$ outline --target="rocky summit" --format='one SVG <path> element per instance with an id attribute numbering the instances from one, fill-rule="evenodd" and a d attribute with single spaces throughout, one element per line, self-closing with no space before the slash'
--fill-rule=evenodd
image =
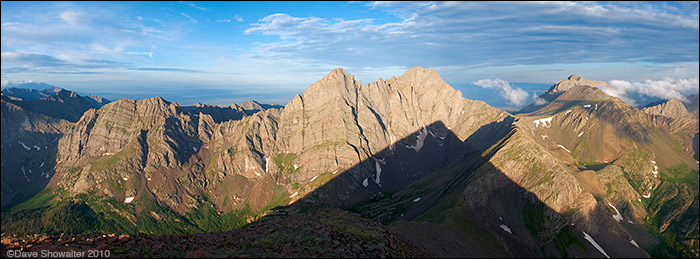
<path id="1" fill-rule="evenodd" d="M 2 97 L 3 179 L 2 250 L 34 251 L 48 247 L 83 251 L 92 247 L 114 251 L 117 256 L 204 256 L 449 257 L 637 257 L 698 256 L 698 177 L 697 148 L 698 120 L 677 99 L 641 110 L 603 92 L 598 87 L 607 83 L 573 75 L 559 81 L 516 116 L 467 97 L 444 81 L 434 69 L 414 67 L 399 76 L 363 84 L 341 68 L 333 70 L 282 107 L 249 102 L 228 107 L 200 104 L 185 107 L 158 97 L 140 100 L 122 99 L 97 106 L 89 101 L 69 102 L 73 95 L 59 92 L 55 96 L 81 113 L 76 117 L 21 105 L 24 99 Z M 35 187 L 18 190 L 19 184 Z"/>

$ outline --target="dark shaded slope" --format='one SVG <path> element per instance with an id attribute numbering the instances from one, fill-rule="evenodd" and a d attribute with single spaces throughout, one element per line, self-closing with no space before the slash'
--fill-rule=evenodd
<path id="1" fill-rule="evenodd" d="M 2 158 L 2 205 L 4 210 L 7 205 L 15 204 L 30 198 L 45 186 L 53 175 L 58 144 L 58 140 L 71 125 L 68 121 L 55 119 L 29 111 L 11 103 L 2 95 L 2 150 L 0 154 Z"/>

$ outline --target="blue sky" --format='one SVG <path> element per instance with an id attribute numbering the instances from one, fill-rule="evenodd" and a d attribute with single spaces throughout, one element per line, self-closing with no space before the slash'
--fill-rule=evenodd
<path id="1" fill-rule="evenodd" d="M 197 102 L 222 105 L 241 103 L 252 98 L 262 102 L 284 104 L 334 68 L 341 67 L 365 83 L 398 75 L 415 66 L 429 67 L 438 71 L 449 84 L 462 91 L 466 98 L 483 100 L 498 108 L 511 109 L 525 106 L 557 80 L 576 74 L 589 79 L 606 81 L 617 88 L 608 92 L 634 103 L 628 96 L 643 95 L 654 98 L 672 98 L 698 92 L 699 25 L 698 2 L 296 2 L 2 2 L 2 76 L 3 87 L 22 81 L 43 82 L 87 94 L 97 94 L 110 99 L 126 98 L 141 99 L 158 95 L 185 105 Z M 482 82 L 499 82 L 487 86 Z"/>

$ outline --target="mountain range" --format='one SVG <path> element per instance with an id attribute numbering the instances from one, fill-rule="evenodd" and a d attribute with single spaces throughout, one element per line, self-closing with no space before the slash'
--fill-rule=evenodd
<path id="1" fill-rule="evenodd" d="M 63 89 L 53 90 L 2 89 L 2 232 L 6 234 L 61 233 L 87 235 L 122 234 L 165 235 L 206 232 L 204 239 L 221 240 L 220 230 L 254 240 L 270 240 L 263 250 L 240 250 L 211 255 L 223 256 L 281 254 L 307 256 L 314 244 L 327 244 L 315 252 L 324 256 L 513 257 L 697 257 L 699 249 L 698 133 L 697 94 L 688 105 L 674 99 L 639 109 L 598 89 L 604 83 L 573 75 L 557 82 L 534 102 L 515 115 L 495 108 L 483 102 L 466 99 L 434 70 L 416 67 L 399 76 L 364 84 L 340 68 L 332 71 L 282 107 L 263 105 L 253 101 L 228 107 L 200 104 L 185 106 L 156 97 L 142 100 L 87 98 Z M 311 238 L 283 236 L 300 224 L 315 230 Z M 128 251 L 141 255 L 155 255 L 149 247 L 132 245 Z M 3 242 L 3 250 L 24 247 L 12 240 Z M 296 253 L 278 243 L 298 241 Z M 307 220 L 322 214 L 325 220 Z M 108 247 L 124 246 L 110 241 Z M 341 226 L 344 221 L 360 223 Z M 213 247 L 220 244 L 201 241 Z"/>

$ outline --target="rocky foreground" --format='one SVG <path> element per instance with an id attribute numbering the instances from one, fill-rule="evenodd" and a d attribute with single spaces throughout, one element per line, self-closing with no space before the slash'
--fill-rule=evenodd
<path id="1" fill-rule="evenodd" d="M 285 215 L 268 216 L 247 226 L 228 232 L 169 235 L 160 236 L 154 235 L 119 235 L 79 236 L 67 235 L 53 236 L 44 234 L 23 236 L 16 235 L 2 236 L 2 258 L 22 252 L 33 257 L 71 255 L 71 257 L 86 257 L 90 254 L 100 257 L 106 256 L 111 257 L 245 257 L 400 257 L 425 256 L 422 252 L 409 247 L 406 243 L 380 224 L 352 213 L 335 209 L 324 209 L 317 211 L 297 214 L 289 216 Z"/>

